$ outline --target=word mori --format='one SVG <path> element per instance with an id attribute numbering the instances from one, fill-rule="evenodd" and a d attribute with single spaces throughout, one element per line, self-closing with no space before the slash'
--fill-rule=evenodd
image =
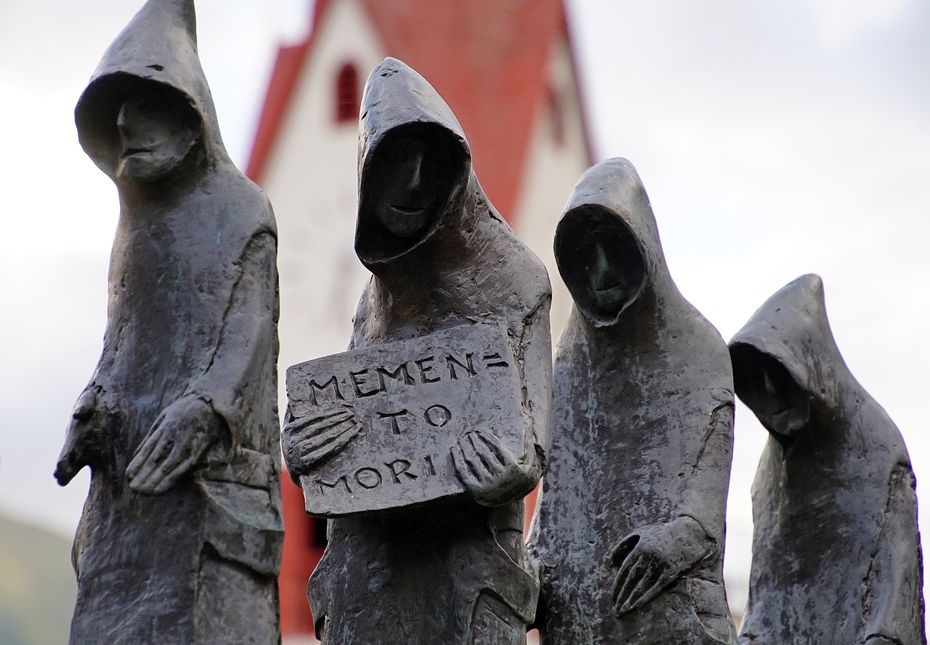
<path id="1" fill-rule="evenodd" d="M 379 465 L 362 467 L 355 470 L 353 474 L 340 476 L 333 481 L 327 481 L 322 478 L 316 478 L 315 483 L 319 488 L 321 495 L 325 495 L 341 487 L 347 494 L 353 494 L 353 488 L 367 490 L 374 490 L 385 484 L 394 485 L 400 485 L 414 481 L 421 477 L 434 477 L 437 473 L 432 455 L 425 455 L 420 471 L 416 472 L 412 470 L 413 463 L 406 459 L 398 459 Z"/>

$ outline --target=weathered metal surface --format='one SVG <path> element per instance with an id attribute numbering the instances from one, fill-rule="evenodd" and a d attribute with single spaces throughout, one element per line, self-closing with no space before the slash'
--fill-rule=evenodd
<path id="1" fill-rule="evenodd" d="M 455 116 L 425 79 L 398 60 L 386 59 L 369 76 L 361 108 L 359 157 L 360 191 L 355 246 L 358 257 L 374 275 L 359 300 L 350 350 L 366 350 L 411 341 L 420 352 L 432 334 L 457 333 L 463 325 L 488 324 L 503 331 L 497 334 L 508 346 L 489 345 L 510 366 L 493 381 L 500 403 L 467 413 L 467 423 L 436 436 L 446 450 L 423 492 L 441 496 L 424 504 L 422 495 L 387 510 L 330 520 L 328 548 L 309 585 L 312 607 L 323 642 L 340 645 L 383 642 L 417 644 L 522 643 L 537 606 L 538 582 L 530 566 L 522 537 L 523 497 L 539 479 L 548 447 L 551 370 L 548 312 L 551 293 L 544 265 L 521 244 L 487 199 L 472 169 L 470 150 Z M 367 452 L 373 428 L 304 434 L 300 422 L 289 418 L 283 433 L 284 453 L 292 476 L 311 472 L 358 450 Z M 383 453 L 376 460 L 385 493 L 392 493 L 393 477 L 382 468 L 400 453 Z M 392 424 L 383 419 L 377 426 L 393 447 Z M 482 356 L 474 370 L 501 370 Z M 431 384 L 439 392 L 458 385 L 451 379 Z M 421 406 L 433 399 L 405 398 L 402 406 Z M 378 480 L 372 471 L 360 475 L 370 485 Z M 435 379 L 449 364 L 433 363 Z M 373 387 L 368 363 L 363 385 Z M 332 473 L 355 483 L 355 473 Z M 483 389 L 475 404 L 488 400 Z M 410 377 L 423 379 L 418 366 Z M 454 423 L 457 408 L 448 407 Z M 422 436 L 411 433 L 403 441 Z"/>
<path id="2" fill-rule="evenodd" d="M 761 457 L 752 491 L 754 535 L 749 600 L 740 635 L 741 643 L 845 643 L 917 645 L 925 643 L 921 545 L 918 531 L 914 473 L 903 438 L 890 417 L 853 376 L 837 348 L 827 317 L 822 280 L 817 275 L 805 275 L 790 283 L 769 298 L 730 342 L 737 393 L 771 434 Z"/>
<path id="3" fill-rule="evenodd" d="M 107 325 L 101 357 L 92 379 L 77 401 L 55 475 L 63 486 L 85 465 L 92 469 L 90 491 L 75 538 L 74 557 L 79 591 L 71 629 L 71 643 L 157 643 L 276 642 L 279 636 L 276 582 L 283 532 L 280 514 L 279 439 L 276 400 L 277 309 L 276 234 L 272 209 L 261 191 L 236 169 L 223 146 L 210 93 L 197 54 L 193 3 L 189 0 L 150 0 L 111 45 L 74 112 L 82 147 L 115 183 L 119 194 L 120 215 L 110 261 Z"/>
<path id="4" fill-rule="evenodd" d="M 731 369 L 726 345 L 712 325 L 681 295 L 668 272 L 649 198 L 633 166 L 625 159 L 611 159 L 595 165 L 580 179 L 555 234 L 555 258 L 576 305 L 556 351 L 553 390 L 553 442 L 530 548 L 540 567 L 542 588 L 538 620 L 543 643 L 733 643 L 737 636 L 729 614 L 722 576 L 725 513 L 732 444 L 733 400 Z"/>

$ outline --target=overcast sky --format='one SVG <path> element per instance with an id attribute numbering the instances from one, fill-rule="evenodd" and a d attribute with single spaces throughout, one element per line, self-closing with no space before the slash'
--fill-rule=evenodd
<path id="1" fill-rule="evenodd" d="M 930 224 L 930 4 L 921 0 L 635 1 L 570 0 L 569 8 L 594 147 L 598 157 L 625 156 L 635 163 L 651 197 L 670 268 L 683 293 L 729 338 L 770 294 L 802 273 L 817 272 L 824 278 L 832 327 L 850 368 L 902 428 L 917 473 L 919 497 L 930 501 L 930 442 L 924 408 L 930 325 Z M 107 259 L 118 212 L 115 188 L 80 151 L 73 122 L 73 107 L 107 45 L 142 4 L 142 0 L 0 0 L 0 183 L 4 193 L 0 275 L 4 315 L 0 320 L 0 509 L 70 533 L 76 523 L 89 480 L 86 473 L 62 490 L 51 477 L 71 407 L 97 362 L 104 328 Z M 224 138 L 234 159 L 244 167 L 276 44 L 304 34 L 310 13 L 305 0 L 198 0 L 200 51 L 215 97 Z M 766 434 L 743 406 L 739 406 L 730 501 L 727 567 L 733 607 L 744 603 L 751 534 L 749 487 Z M 924 535 L 930 534 L 930 510 L 921 517 Z"/>

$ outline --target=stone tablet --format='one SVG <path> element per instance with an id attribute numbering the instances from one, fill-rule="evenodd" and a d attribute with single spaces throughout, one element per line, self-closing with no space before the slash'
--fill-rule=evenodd
<path id="1" fill-rule="evenodd" d="M 296 420 L 312 417 L 317 428 L 359 424 L 361 429 L 353 441 L 337 454 L 314 465 L 311 471 L 300 477 L 308 513 L 325 517 L 336 517 L 412 505 L 466 492 L 454 469 L 450 449 L 465 432 L 481 428 L 492 430 L 515 455 L 524 451 L 520 380 L 504 327 L 492 324 L 466 324 L 414 339 L 397 341 L 332 355 L 289 367 L 287 374 L 289 413 Z"/>

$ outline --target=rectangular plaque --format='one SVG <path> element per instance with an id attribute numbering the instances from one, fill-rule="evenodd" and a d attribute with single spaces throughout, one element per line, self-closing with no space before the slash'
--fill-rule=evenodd
<path id="1" fill-rule="evenodd" d="M 341 451 L 317 464 L 301 480 L 307 512 L 317 516 L 337 517 L 407 506 L 465 493 L 455 472 L 449 448 L 467 431 L 480 429 L 493 432 L 514 455 L 524 454 L 524 426 L 520 380 L 505 327 L 497 324 L 464 324 L 417 338 L 366 347 L 294 365 L 287 370 L 286 382 L 289 412 L 295 420 L 309 417 L 342 420 L 350 415 L 362 429 Z"/>

